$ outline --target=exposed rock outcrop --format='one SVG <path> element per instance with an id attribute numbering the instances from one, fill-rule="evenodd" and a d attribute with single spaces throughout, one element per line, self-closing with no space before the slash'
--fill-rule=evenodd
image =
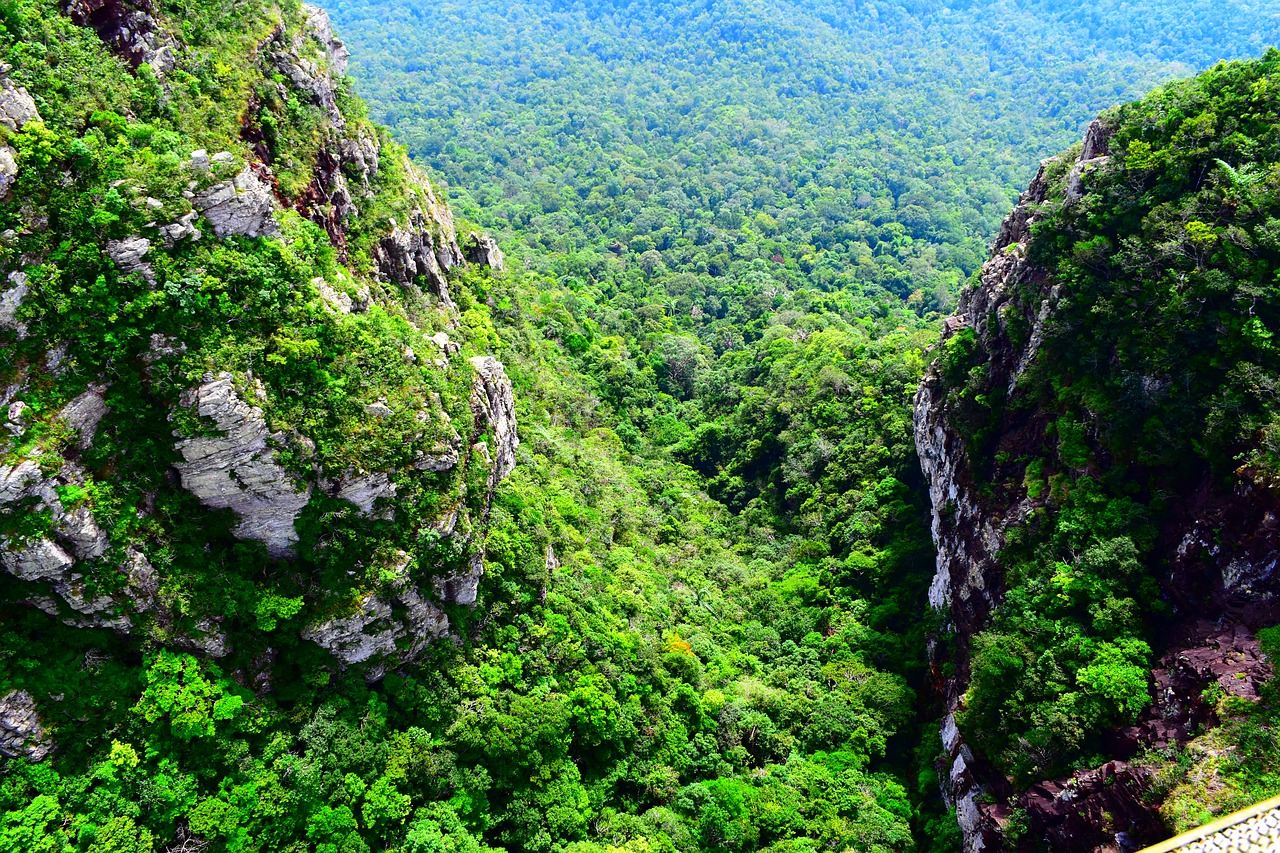
<path id="1" fill-rule="evenodd" d="M 488 468 L 486 492 L 482 500 L 478 523 L 479 535 L 473 540 L 473 548 L 464 569 L 436 579 L 434 588 L 439 599 L 452 604 L 471 605 L 477 600 L 480 581 L 484 573 L 484 535 L 494 494 L 498 484 L 514 470 L 519 442 L 516 430 L 513 390 L 501 362 L 487 355 L 470 358 L 470 363 L 476 373 L 470 403 L 476 420 L 476 432 L 487 432 L 493 444 L 492 451 L 487 442 L 477 442 L 471 449 L 471 465 L 480 464 Z M 456 509 L 444 515 L 440 529 L 446 535 L 453 535 L 458 518 Z"/>
<path id="2" fill-rule="evenodd" d="M 27 333 L 26 325 L 18 319 L 18 313 L 25 299 L 29 293 L 28 277 L 23 273 L 15 271 L 8 276 L 6 285 L 0 288 L 0 328 L 13 330 L 20 340 L 25 338 Z"/>
<path id="3" fill-rule="evenodd" d="M 15 85 L 8 77 L 9 66 L 0 66 L 0 124 L 12 132 L 20 131 L 27 122 L 40 119 L 36 104 L 25 88 Z M 0 198 L 6 197 L 16 181 L 18 174 L 15 149 L 5 144 L 0 146 Z"/>
<path id="4" fill-rule="evenodd" d="M 233 532 L 238 537 L 262 542 L 273 557 L 289 556 L 298 538 L 293 523 L 310 498 L 311 486 L 296 484 L 284 467 L 275 461 L 273 450 L 268 445 L 268 430 L 261 410 L 250 406 L 238 397 L 231 374 L 221 373 L 216 377 L 209 375 L 202 384 L 185 395 L 182 404 L 194 408 L 201 417 L 210 418 L 222 435 L 187 438 L 178 442 L 177 448 L 185 460 L 177 465 L 184 486 L 207 506 L 217 509 L 230 509 L 241 518 Z"/>
<path id="5" fill-rule="evenodd" d="M 469 360 L 476 373 L 471 399 L 472 409 L 475 414 L 478 429 L 488 431 L 492 439 L 492 465 L 489 477 L 490 497 L 499 482 L 507 477 L 515 467 L 519 440 L 517 435 L 513 389 L 501 362 L 490 356 L 477 356 Z"/>
<path id="6" fill-rule="evenodd" d="M 386 472 L 376 472 L 369 474 L 358 475 L 348 473 L 334 480 L 322 480 L 321 485 L 324 490 L 333 496 L 351 503 L 365 516 L 375 517 L 375 506 L 379 500 L 392 500 L 396 494 L 396 486 Z M 380 518 L 391 518 L 394 513 L 388 509 L 376 515 Z"/>
<path id="7" fill-rule="evenodd" d="M 22 758 L 37 762 L 41 761 L 53 751 L 54 745 L 41 723 L 33 697 L 26 690 L 13 690 L 0 698 L 0 754 L 10 758 Z"/>
<path id="8" fill-rule="evenodd" d="M 24 87 L 14 84 L 8 76 L 9 67 L 0 67 L 0 124 L 14 132 L 21 130 L 27 122 L 41 120 L 34 100 Z"/>
<path id="9" fill-rule="evenodd" d="M 464 251 L 467 261 L 478 266 L 485 266 L 496 272 L 501 272 L 505 270 L 505 259 L 495 239 L 488 234 L 474 233 L 468 237 L 464 247 Z"/>
<path id="10" fill-rule="evenodd" d="M 249 237 L 278 236 L 279 227 L 274 217 L 276 202 L 270 186 L 252 167 L 247 166 L 231 180 L 217 184 L 195 196 L 193 203 L 209 223 L 215 235 L 221 238 L 234 235 Z"/>
<path id="11" fill-rule="evenodd" d="M 439 200 L 427 179 L 411 166 L 413 204 L 406 224 L 393 224 L 390 233 L 379 242 L 372 253 L 383 279 L 407 288 L 415 287 L 418 279 L 424 279 L 429 290 L 447 311 L 457 310 L 449 293 L 446 271 L 465 262 L 464 256 L 458 245 L 451 210 Z"/>
<path id="12" fill-rule="evenodd" d="M 389 595 L 385 597 L 374 592 L 367 593 L 359 602 L 355 613 L 338 616 L 308 626 L 302 633 L 302 637 L 326 649 L 345 665 L 367 664 L 366 678 L 371 681 L 381 679 L 389 665 L 414 659 L 431 641 L 448 635 L 449 623 L 445 614 L 414 588 L 406 570 L 412 558 L 402 552 L 390 570 L 398 576 Z"/>
<path id="13" fill-rule="evenodd" d="M 99 423 L 110 412 L 105 400 L 106 384 L 94 384 L 90 385 L 83 393 L 74 398 L 64 406 L 60 413 L 61 419 L 78 434 L 78 447 L 83 451 L 92 445 Z"/>
<path id="14" fill-rule="evenodd" d="M 324 109 L 335 126 L 342 129 L 346 122 L 337 105 L 337 86 L 346 70 L 349 53 L 342 42 L 334 36 L 328 14 L 321 9 L 309 5 L 302 8 L 305 14 L 305 32 L 286 32 L 282 27 L 274 34 L 268 53 L 270 60 L 293 84 L 295 88 L 308 94 L 316 105 Z"/>
<path id="15" fill-rule="evenodd" d="M 945 357 L 927 370 L 915 400 L 915 441 L 932 504 L 932 533 L 938 557 L 928 600 L 942 614 L 955 641 L 954 674 L 936 681 L 947 712 L 941 732 L 948 764 L 940 769 L 945 797 L 956 809 L 967 853 L 1011 849 L 1002 832 L 1015 808 L 1024 811 L 1030 823 L 1029 839 L 1045 840 L 1053 850 L 1136 849 L 1165 835 L 1148 790 L 1151 775 L 1146 768 L 1125 763 L 1145 747 L 1184 743 L 1200 725 L 1213 721 L 1211 710 L 1196 698 L 1212 683 L 1241 698 L 1257 698 L 1257 686 L 1270 675 L 1248 628 L 1277 619 L 1277 544 L 1280 540 L 1280 505 L 1273 494 L 1243 478 L 1227 493 L 1209 479 L 1179 504 L 1162 534 L 1156 561 L 1167 569 L 1161 590 L 1179 615 L 1165 629 L 1160 643 L 1165 652 L 1153 674 L 1155 704 L 1136 726 L 1108 733 L 1108 754 L 1117 760 L 1064 779 L 1043 781 L 1020 792 L 965 741 L 954 720 L 969 684 L 969 640 L 986 626 L 1005 589 L 1000 555 L 1009 533 L 1050 502 L 1050 490 L 1032 495 L 1018 463 L 1043 449 L 1047 428 L 1058 413 L 1016 403 L 1028 393 L 1021 385 L 1048 340 L 1064 294 L 1061 284 L 1031 261 L 1032 228 L 1050 206 L 1077 204 L 1089 190 L 1090 175 L 1108 167 L 1111 126 L 1101 119 L 1090 125 L 1076 162 L 1048 159 L 1003 225 L 977 285 L 962 292 L 958 312 L 943 327 L 942 350 L 953 344 L 975 347 L 983 366 L 980 393 L 1004 402 L 989 458 L 971 459 L 963 434 L 966 412 L 951 391 L 963 379 L 947 378 Z M 1211 613 L 1224 620 L 1216 626 L 1196 621 Z M 1055 191 L 1049 185 L 1050 174 L 1065 175 Z"/>
<path id="16" fill-rule="evenodd" d="M 1024 492 L 993 497 L 978 491 L 974 463 L 955 424 L 956 412 L 949 407 L 941 360 L 929 367 L 916 396 L 914 412 L 915 443 L 931 498 L 931 530 L 936 549 L 936 572 L 929 591 L 929 604 L 947 617 L 949 629 L 965 639 L 982 629 L 1003 590 L 1003 576 L 997 558 L 1009 529 L 1023 523 L 1038 503 Z M 1059 161 L 1047 159 L 1013 211 L 1004 221 L 976 286 L 963 290 L 956 315 L 945 322 L 942 345 L 960 333 L 971 334 L 988 357 L 986 371 L 989 386 L 1011 395 L 1042 344 L 1045 326 L 1058 299 L 1058 288 L 1047 274 L 1027 260 L 1031 234 L 1048 193 L 1047 174 Z M 947 711 L 942 737 L 951 761 L 943 776 L 945 797 L 956 809 L 968 853 L 993 849 L 1000 839 L 998 825 L 979 803 L 988 788 L 980 759 L 964 741 L 953 719 L 968 683 L 968 652 L 962 638 L 956 675 L 941 684 Z M 1043 432 L 1043 423 L 1033 414 L 1023 413 L 1021 421 L 1005 424 L 1006 433 L 1025 433 L 1030 444 Z M 1016 323 L 1031 330 L 1021 346 L 1010 342 L 1010 331 Z M 1097 123 L 1089 131 L 1093 148 L 1105 145 L 1106 134 Z"/>
<path id="17" fill-rule="evenodd" d="M 177 44 L 169 34 L 155 22 L 151 0 L 72 0 L 67 5 L 67 14 L 79 25 L 91 27 L 116 53 L 124 58 L 136 69 L 145 62 L 161 77 L 173 69 Z"/>
<path id="18" fill-rule="evenodd" d="M 98 560 L 108 552 L 109 540 L 87 505 L 64 506 L 58 490 L 71 486 L 84 485 L 86 474 L 69 461 L 54 475 L 45 475 L 35 460 L 27 459 L 0 466 L 0 513 L 23 512 L 47 513 L 52 523 L 47 535 L 22 538 L 0 538 L 0 567 L 19 579 L 43 584 L 62 599 L 76 615 L 66 620 L 71 624 L 83 624 L 126 631 L 131 625 L 128 615 L 118 611 L 133 609 L 111 595 L 87 594 L 84 571 L 76 571 L 78 562 Z M 53 604 L 52 615 L 59 615 Z M 41 599 L 52 605 L 52 599 Z"/>
<path id="19" fill-rule="evenodd" d="M 154 285 L 156 280 L 154 272 L 150 264 L 144 260 L 150 249 L 150 242 L 142 237 L 137 236 L 119 240 L 108 240 L 107 245 L 107 254 L 122 272 L 128 274 L 137 274 L 150 284 Z"/>
<path id="20" fill-rule="evenodd" d="M 242 58 L 252 83 L 236 139 L 175 131 L 190 152 L 180 187 L 137 177 L 112 184 L 129 206 L 130 237 L 100 240 L 95 247 L 124 286 L 177 284 L 187 272 L 206 272 L 187 242 L 215 237 L 279 238 L 287 206 L 325 229 L 342 268 L 333 269 L 327 252 L 295 295 L 315 322 L 338 325 L 343 334 L 314 336 L 329 343 L 386 335 L 357 354 L 360 367 L 373 371 L 364 419 L 320 410 L 324 400 L 281 401 L 296 390 L 257 355 L 274 331 L 228 325 L 224 336 L 172 331 L 178 315 L 129 325 L 131 356 L 121 357 L 81 393 L 50 409 L 49 387 L 61 388 L 90 363 L 76 340 L 43 340 L 4 381 L 0 405 L 0 438 L 14 448 L 34 437 L 53 436 L 32 458 L 3 458 L 0 468 L 0 514 L 37 512 L 48 525 L 5 525 L 0 568 L 27 583 L 7 582 L 17 604 L 36 607 L 65 624 L 143 633 L 154 642 L 216 658 L 228 653 L 234 618 L 192 607 L 180 569 L 162 579 L 169 555 L 152 546 L 152 524 L 165 525 L 175 490 L 186 489 L 207 509 L 232 511 L 234 538 L 262 543 L 271 558 L 293 560 L 307 608 L 325 601 L 327 621 L 312 614 L 306 636 L 374 678 L 449 632 L 444 604 L 475 604 L 484 567 L 484 540 L 494 490 L 514 466 L 517 443 L 511 386 L 499 361 L 476 358 L 470 397 L 452 392 L 462 345 L 443 332 L 427 339 L 420 333 L 459 322 L 449 290 L 449 271 L 468 261 L 501 270 L 503 257 L 494 240 L 479 234 L 461 249 L 449 208 L 424 176 L 359 112 L 350 110 L 342 87 L 348 56 L 323 10 L 305 7 L 279 10 Z M 163 103 L 193 55 L 178 37 L 180 22 L 153 0 L 65 0 L 66 14 L 95 31 Z M 330 537 L 301 544 L 295 524 L 315 490 L 348 503 L 357 511 L 332 513 L 333 524 L 368 554 L 443 536 L 453 541 L 392 566 L 393 583 L 382 566 L 343 609 L 323 591 L 304 586 Z M 0 288 L 0 341 L 43 332 L 21 324 L 22 314 L 45 309 L 41 284 L 14 270 Z M 179 461 L 165 471 L 130 455 L 155 425 L 138 422 L 168 410 Z M 0 69 L 0 122 L 11 132 L 38 118 L 35 100 Z M 92 477 L 120 477 L 130 488 L 129 513 L 104 513 Z M 300 109 L 317 146 L 276 151 Z M 19 175 L 13 150 L 0 146 L 0 198 Z M 361 220 L 361 264 L 347 257 L 347 236 L 358 216 Z M 365 316 L 378 301 L 394 319 L 391 331 Z M 19 242 L 50 223 L 44 211 L 33 211 Z M 209 552 L 225 547 L 222 524 L 210 523 Z M 431 506 L 431 489 L 441 491 L 430 518 L 402 508 Z M 449 371 L 447 381 L 422 383 L 418 371 Z M 199 364 L 208 371 L 197 384 L 184 372 Z M 250 353 L 248 366 L 226 358 L 232 351 Z M 388 353 L 397 361 L 385 372 L 378 360 Z M 108 381 L 121 402 L 108 409 Z M 268 418 L 290 425 L 273 435 Z M 445 408 L 433 385 L 449 391 Z M 152 87 L 145 63 L 161 80 Z M 376 522 L 395 517 L 405 528 Z M 52 453 L 66 457 L 55 472 Z M 398 456 L 400 439 L 413 450 Z"/>

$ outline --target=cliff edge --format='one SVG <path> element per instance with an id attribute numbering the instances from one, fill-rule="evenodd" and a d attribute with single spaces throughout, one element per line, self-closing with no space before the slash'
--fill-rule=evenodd
<path id="1" fill-rule="evenodd" d="M 1274 447 L 1280 367 L 1271 339 L 1280 322 L 1280 301 L 1272 284 L 1280 263 L 1277 223 L 1275 113 L 1269 88 L 1280 62 L 1274 50 L 1258 62 L 1226 64 L 1100 117 L 1076 149 L 1046 161 L 1000 230 L 989 260 L 963 295 L 915 400 L 915 441 L 930 492 L 938 569 L 928 596 L 944 625 L 931 642 L 936 689 L 945 706 L 939 774 L 965 836 L 965 849 L 1133 850 L 1264 795 L 1237 735 L 1247 721 L 1266 722 L 1274 706 L 1273 668 L 1259 635 L 1280 621 L 1280 500 Z"/>

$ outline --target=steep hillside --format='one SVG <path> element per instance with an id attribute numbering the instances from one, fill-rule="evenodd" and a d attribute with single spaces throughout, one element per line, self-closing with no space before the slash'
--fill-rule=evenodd
<path id="1" fill-rule="evenodd" d="M 178 34 L 150 7 L 71 5 L 66 17 L 38 8 L 19 8 L 4 26 L 25 39 L 42 36 L 53 46 L 33 59 L 20 41 L 3 81 L 5 192 L 0 376 L 5 423 L 0 560 L 9 576 L 6 593 L 70 624 L 111 627 L 222 658 L 235 642 L 224 623 L 233 614 L 253 614 L 260 626 L 307 610 L 303 635 L 347 663 L 378 668 L 420 653 L 423 640 L 449 631 L 442 605 L 474 603 L 492 490 L 514 465 L 515 438 L 510 383 L 494 359 L 462 353 L 449 336 L 460 323 L 446 274 L 464 261 L 450 214 L 427 181 L 352 104 L 342 79 L 347 54 L 319 10 L 295 7 L 256 17 L 199 10 Z M 427 533 L 452 546 L 437 553 L 418 549 Z"/>
<path id="2" fill-rule="evenodd" d="M 909 431 L 909 406 L 933 335 L 901 309 L 861 295 L 789 288 L 753 299 L 750 335 L 715 360 L 680 331 L 678 314 L 634 298 L 646 284 L 625 274 L 597 298 L 503 260 L 493 241 L 452 219 L 433 187 L 370 122 L 341 72 L 347 55 L 320 12 L 290 3 L 72 4 L 22 0 L 2 7 L 0 372 L 0 597 L 0 851 L 345 851 L 618 850 L 911 849 L 933 787 L 913 779 L 924 625 L 916 618 L 931 562 Z"/>
<path id="3" fill-rule="evenodd" d="M 1280 52 L 1256 62 L 1226 64 L 1101 116 L 1076 149 L 1046 162 L 1001 231 L 992 256 L 945 328 L 940 352 L 916 399 L 916 443 L 931 491 L 938 567 L 929 598 L 949 622 L 932 646 L 938 681 L 949 711 L 943 727 L 945 777 L 970 849 L 1035 849 L 1043 838 L 1057 851 L 1145 843 L 1280 791 L 1277 698 L 1271 665 L 1280 613 L 1278 460 L 1280 362 L 1272 339 L 1280 323 L 1280 121 Z"/>

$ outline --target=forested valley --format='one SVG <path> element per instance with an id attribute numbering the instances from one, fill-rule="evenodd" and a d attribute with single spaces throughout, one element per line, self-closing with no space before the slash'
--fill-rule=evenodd
<path id="1" fill-rule="evenodd" d="M 675 853 L 959 850 L 964 842 L 942 726 L 957 673 L 973 680 L 956 723 L 996 778 L 980 805 L 1000 809 L 1006 849 L 1042 849 L 1020 795 L 1029 786 L 1113 759 L 1108 734 L 1146 719 L 1167 616 L 1161 536 L 1203 470 L 1275 494 L 1280 172 L 1280 10 L 1266 2 L 853 2 L 325 2 L 325 14 L 294 2 L 175 0 L 106 4 L 11 0 L 2 4 L 0 382 L 7 432 L 0 436 L 0 852 Z M 917 452 L 914 400 L 927 374 L 946 398 L 983 502 L 1017 493 L 1038 504 L 1001 555 L 1007 603 L 960 640 L 955 615 L 930 604 L 938 513 Z M 1176 832 L 1280 791 L 1277 685 L 1258 676 L 1257 696 L 1203 689 L 1215 716 L 1181 740 L 1144 754 L 1159 832 Z M 977 290 L 999 229 L 1044 159 L 1062 150 L 1021 253 L 1072 289 L 1024 386 L 999 386 L 995 343 L 943 321 Z M 1072 174 L 1089 121 L 1109 111 L 1110 160 Z M 1261 674 L 1280 647 L 1280 629 L 1249 631 Z M 1039 431 L 1013 452 L 1000 431 L 1023 418 Z M 1004 344 L 1023 346 L 1032 333 L 1014 322 Z"/>

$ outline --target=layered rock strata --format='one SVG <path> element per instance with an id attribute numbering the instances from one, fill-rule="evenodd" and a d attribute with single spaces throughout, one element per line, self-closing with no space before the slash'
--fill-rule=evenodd
<path id="1" fill-rule="evenodd" d="M 181 439 L 176 446 L 184 460 L 177 465 L 184 486 L 206 506 L 216 509 L 230 509 L 241 519 L 234 532 L 238 537 L 262 542 L 273 557 L 290 556 L 298 537 L 293 523 L 310 498 L 310 485 L 296 483 L 283 466 L 276 462 L 261 409 L 250 406 L 237 395 L 232 374 L 222 372 L 216 376 L 207 376 L 202 384 L 186 395 L 181 404 L 192 408 L 202 417 L 212 421 L 220 435 Z"/>

